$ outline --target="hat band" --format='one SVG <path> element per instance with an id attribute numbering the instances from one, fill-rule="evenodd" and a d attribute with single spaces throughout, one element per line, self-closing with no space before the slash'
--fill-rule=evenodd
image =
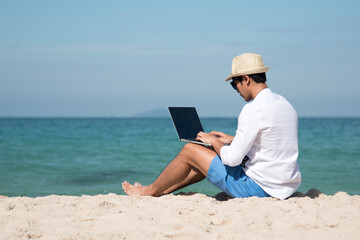
<path id="1" fill-rule="evenodd" d="M 243 70 L 239 72 L 235 73 L 231 73 L 231 75 L 224 81 L 227 81 L 233 78 L 234 77 L 248 75 L 260 73 L 264 73 L 268 71 L 269 67 L 260 67 L 262 68 L 257 68 L 253 69 Z"/>

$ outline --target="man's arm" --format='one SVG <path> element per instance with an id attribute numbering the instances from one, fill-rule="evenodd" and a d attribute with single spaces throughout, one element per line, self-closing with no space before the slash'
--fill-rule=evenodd
<path id="1" fill-rule="evenodd" d="M 240 164 L 251 148 L 260 130 L 260 119 L 256 108 L 250 104 L 245 105 L 240 114 L 238 120 L 238 127 L 236 131 L 236 134 L 233 140 L 229 146 L 224 146 L 221 148 L 220 155 L 223 164 L 231 167 Z"/>

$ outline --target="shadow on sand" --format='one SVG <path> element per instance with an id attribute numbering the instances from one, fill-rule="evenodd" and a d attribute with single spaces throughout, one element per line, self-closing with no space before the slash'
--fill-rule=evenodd
<path id="1" fill-rule="evenodd" d="M 296 192 L 294 193 L 288 198 L 287 199 L 299 197 L 310 197 L 312 199 L 319 197 L 319 196 L 321 193 L 318 189 L 312 188 L 311 190 L 310 188 L 306 194 L 304 194 L 300 192 Z"/>
<path id="2" fill-rule="evenodd" d="M 309 189 L 307 193 L 305 194 L 304 194 L 300 192 L 296 192 L 294 193 L 289 197 L 286 199 L 295 198 L 299 198 L 308 197 L 312 199 L 318 198 L 321 193 L 318 189 L 312 188 L 314 189 Z M 214 196 L 210 196 L 212 197 L 219 201 L 226 201 L 230 199 L 232 199 L 232 197 L 228 195 L 224 192 L 220 192 Z M 186 192 L 188 193 L 182 192 L 180 192 L 174 195 L 181 195 L 190 196 L 198 193 L 194 192 Z"/>

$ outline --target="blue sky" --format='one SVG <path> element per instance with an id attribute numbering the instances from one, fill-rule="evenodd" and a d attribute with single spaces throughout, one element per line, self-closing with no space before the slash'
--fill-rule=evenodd
<path id="1" fill-rule="evenodd" d="M 270 67 L 267 77 L 270 88 L 288 99 L 295 107 L 299 116 L 360 116 L 360 79 L 357 71 L 360 67 L 360 1 L 157 1 L 8 1 L 0 0 L 0 116 L 73 116 L 77 117 L 94 116 L 134 116 L 139 113 L 156 109 L 164 109 L 168 106 L 197 106 L 200 116 L 237 116 L 246 102 L 224 80 L 230 74 L 232 58 L 244 52 L 254 52 L 262 55 L 265 65 Z"/>

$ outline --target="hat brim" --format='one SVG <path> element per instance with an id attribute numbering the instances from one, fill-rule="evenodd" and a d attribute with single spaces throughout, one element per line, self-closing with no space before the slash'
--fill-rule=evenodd
<path id="1" fill-rule="evenodd" d="M 262 68 L 258 68 L 247 70 L 242 72 L 231 74 L 228 78 L 227 77 L 225 81 L 227 81 L 233 78 L 234 77 L 236 77 L 241 76 L 254 74 L 267 72 L 269 68 L 270 67 L 260 67 Z"/>

